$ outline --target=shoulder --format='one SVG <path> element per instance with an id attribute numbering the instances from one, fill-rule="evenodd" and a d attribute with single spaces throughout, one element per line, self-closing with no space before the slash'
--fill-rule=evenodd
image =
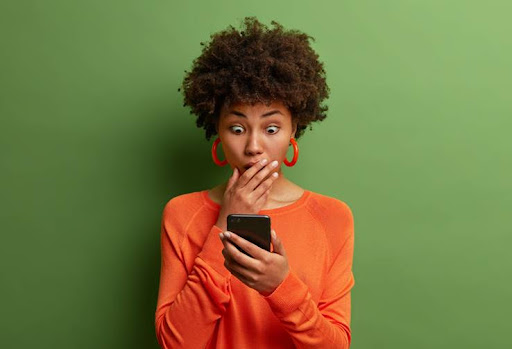
<path id="1" fill-rule="evenodd" d="M 337 218 L 337 220 L 342 219 L 353 220 L 353 215 L 352 210 L 346 202 L 334 197 L 329 196 L 315 192 L 311 192 L 310 198 L 307 203 L 307 207 L 311 212 L 314 215 L 325 217 L 330 217 Z"/>
<path id="2" fill-rule="evenodd" d="M 202 196 L 202 192 L 194 192 L 178 195 L 170 199 L 165 205 L 163 211 L 163 219 L 168 221 L 170 220 L 174 221 L 179 220 L 179 221 L 188 220 L 196 214 L 205 204 Z"/>
<path id="3" fill-rule="evenodd" d="M 307 202 L 306 208 L 317 222 L 323 227 L 325 238 L 333 252 L 335 254 L 345 246 L 347 241 L 353 241 L 354 237 L 354 220 L 351 208 L 346 202 L 336 198 L 317 193 L 311 192 L 310 198 Z"/>

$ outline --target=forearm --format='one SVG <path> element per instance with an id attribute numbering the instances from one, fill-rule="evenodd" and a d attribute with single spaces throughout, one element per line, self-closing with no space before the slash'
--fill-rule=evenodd
<path id="1" fill-rule="evenodd" d="M 285 329 L 290 335 L 297 348 L 339 348 L 337 349 L 349 348 L 351 338 L 348 323 L 344 323 L 344 319 L 324 316 L 312 298 L 307 287 L 295 274 L 291 273 L 276 290 L 270 295 L 265 298 L 269 304 L 272 310 Z"/>
<path id="2" fill-rule="evenodd" d="M 184 288 L 178 294 L 173 302 L 160 310 L 161 315 L 156 318 L 156 329 L 158 341 L 163 348 L 195 348 L 204 347 L 212 336 L 216 323 L 223 315 L 230 300 L 230 284 L 229 279 L 218 274 L 200 258 L 196 258 L 196 264 L 188 278 Z"/>
<path id="3" fill-rule="evenodd" d="M 157 339 L 163 348 L 198 347 L 205 347 L 212 336 L 216 323 L 224 314 L 231 297 L 230 282 L 230 274 L 223 266 L 221 250 L 222 244 L 218 236 L 220 228 L 213 226 L 203 246 L 202 250 L 196 257 L 191 271 L 187 275 L 187 270 L 179 260 L 179 249 L 166 248 L 161 252 L 165 258 L 161 273 L 161 280 L 158 304 L 155 319 L 155 323 Z M 164 235 L 163 246 L 167 244 Z"/>

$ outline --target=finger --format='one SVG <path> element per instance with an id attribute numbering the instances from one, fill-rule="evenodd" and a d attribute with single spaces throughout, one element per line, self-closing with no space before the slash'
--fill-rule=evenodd
<path id="1" fill-rule="evenodd" d="M 241 175 L 239 179 L 239 183 L 240 187 L 244 187 L 254 175 L 260 171 L 265 165 L 268 161 L 267 159 L 264 159 L 255 164 L 247 170 Z"/>
<path id="2" fill-rule="evenodd" d="M 252 256 L 252 258 L 244 255 L 243 253 L 239 253 L 253 261 L 255 259 L 260 260 L 264 258 L 268 252 L 267 251 L 239 236 L 237 234 L 231 233 L 228 237 L 229 241 L 231 241 L 241 248 L 245 251 Z"/>
<path id="3" fill-rule="evenodd" d="M 221 238 L 221 241 L 224 247 L 221 252 L 225 259 L 227 261 L 230 263 L 234 262 L 232 257 L 230 251 L 234 246 L 228 241 L 226 235 L 227 231 L 220 234 L 219 234 Z"/>
<path id="4" fill-rule="evenodd" d="M 229 190 L 236 182 L 240 176 L 237 168 L 235 166 L 233 172 L 233 173 L 229 179 L 226 188 L 226 190 Z"/>
<path id="5" fill-rule="evenodd" d="M 224 246 L 224 247 L 221 252 L 224 257 L 224 264 L 225 266 L 226 262 L 231 263 L 232 261 L 230 254 L 229 256 L 228 247 L 228 243 L 227 243 L 225 238 L 223 239 L 221 239 Z"/>
<path id="6" fill-rule="evenodd" d="M 219 234 L 219 237 L 224 246 L 226 246 L 227 237 L 226 233 L 228 233 L 228 231 L 224 231 Z"/>
<path id="7" fill-rule="evenodd" d="M 280 239 L 275 232 L 275 230 L 272 230 L 271 233 L 271 240 L 273 248 L 273 253 L 276 253 L 283 256 L 286 256 L 286 251 L 285 253 L 284 247 Z"/>
<path id="8" fill-rule="evenodd" d="M 253 280 L 252 276 L 254 272 L 249 269 L 246 268 L 234 261 L 229 262 L 225 263 L 226 268 L 231 272 L 235 272 L 243 276 L 244 276 L 245 279 L 249 280 Z"/>
<path id="9" fill-rule="evenodd" d="M 224 234 L 225 233 L 220 233 L 219 236 L 224 247 L 223 251 L 222 251 L 224 254 L 224 249 L 228 248 L 227 247 L 227 239 Z"/>
<path id="10" fill-rule="evenodd" d="M 258 261 L 240 251 L 234 244 L 234 243 L 226 239 L 225 252 L 223 252 L 224 257 L 230 261 L 228 262 L 234 262 L 240 265 L 244 268 L 253 271 L 258 271 Z"/>
<path id="11" fill-rule="evenodd" d="M 267 190 L 254 202 L 254 205 L 261 207 L 265 206 L 265 205 L 268 200 L 268 198 L 270 194 L 270 190 Z"/>
<path id="12" fill-rule="evenodd" d="M 257 187 L 268 177 L 270 173 L 276 169 L 279 163 L 276 159 L 269 164 L 259 171 L 258 173 L 254 175 L 244 187 L 252 191 Z"/>
<path id="13" fill-rule="evenodd" d="M 228 269 L 232 275 L 233 275 L 243 283 L 248 286 L 252 288 L 253 282 L 247 278 L 242 274 L 235 270 Z"/>
<path id="14" fill-rule="evenodd" d="M 254 190 L 254 194 L 253 195 L 258 198 L 260 198 L 264 193 L 268 191 L 276 179 L 278 178 L 279 174 L 276 172 L 274 172 Z"/>

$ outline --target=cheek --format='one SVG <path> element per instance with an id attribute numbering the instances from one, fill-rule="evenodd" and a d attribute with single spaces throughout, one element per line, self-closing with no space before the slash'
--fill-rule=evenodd
<path id="1" fill-rule="evenodd" d="M 274 144 L 274 147 L 270 148 L 272 149 L 272 154 L 275 155 L 275 158 L 283 159 L 286 157 L 288 149 L 289 149 L 289 141 L 287 140 L 280 140 L 278 144 Z"/>
<path id="2" fill-rule="evenodd" d="M 222 144 L 222 148 L 224 155 L 226 158 L 230 158 L 233 151 L 232 150 L 230 146 L 225 144 L 221 143 Z"/>
<path id="3" fill-rule="evenodd" d="M 224 143 L 221 140 L 222 149 L 225 156 L 231 161 L 234 155 L 234 157 L 238 156 L 236 154 L 240 152 L 240 149 L 243 149 L 243 144 L 232 139 L 225 139 Z"/>

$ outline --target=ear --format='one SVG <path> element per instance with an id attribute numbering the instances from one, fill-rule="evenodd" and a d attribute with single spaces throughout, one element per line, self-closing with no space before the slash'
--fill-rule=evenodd
<path id="1" fill-rule="evenodd" d="M 294 138 L 295 138 L 296 132 L 297 130 L 298 120 L 294 120 L 292 123 L 292 133 L 291 137 Z"/>

